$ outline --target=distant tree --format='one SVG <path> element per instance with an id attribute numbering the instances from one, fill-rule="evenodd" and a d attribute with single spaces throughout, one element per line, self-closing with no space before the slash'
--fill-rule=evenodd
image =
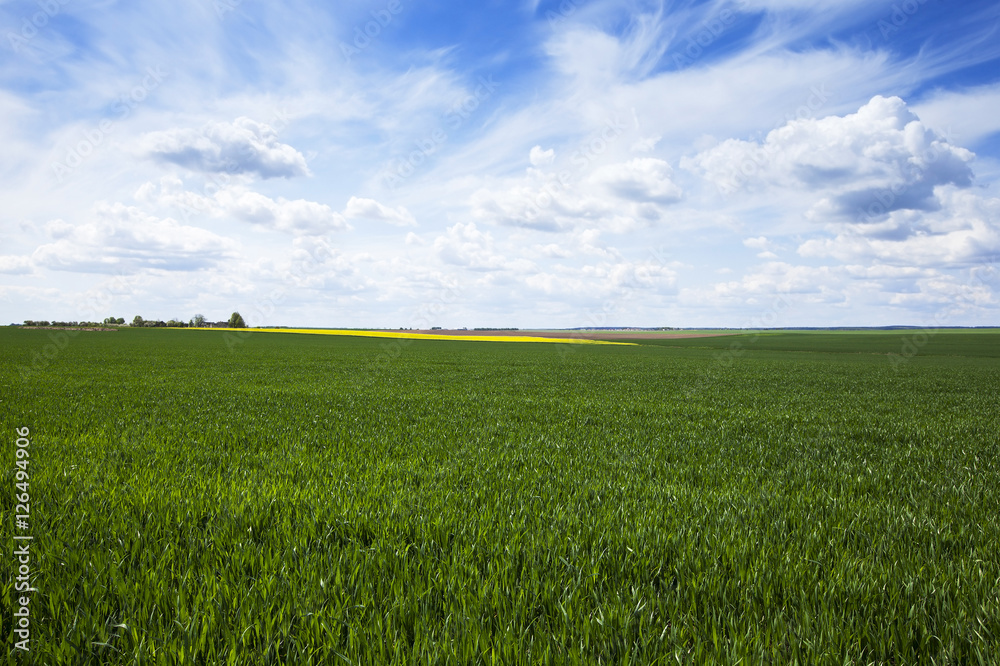
<path id="1" fill-rule="evenodd" d="M 136 327 L 140 327 L 144 326 L 145 322 L 142 317 L 137 315 L 133 320 L 131 326 Z"/>
<path id="2" fill-rule="evenodd" d="M 125 319 L 121 317 L 120 317 L 116 319 L 114 323 L 119 324 L 117 325 L 122 325 L 125 323 Z"/>
<path id="3" fill-rule="evenodd" d="M 228 323 L 228 328 L 246 328 L 245 322 L 242 316 L 238 312 L 234 312 L 231 316 Z"/>
<path id="4" fill-rule="evenodd" d="M 196 314 L 190 321 L 190 327 L 204 327 L 206 324 L 206 320 L 204 315 L 200 314 Z"/>

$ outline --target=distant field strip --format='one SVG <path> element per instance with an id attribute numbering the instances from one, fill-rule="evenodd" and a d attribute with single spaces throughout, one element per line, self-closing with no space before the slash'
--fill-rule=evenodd
<path id="1" fill-rule="evenodd" d="M 237 332 L 248 331 L 270 333 L 289 333 L 364 337 L 431 340 L 503 342 L 531 342 L 577 344 L 618 345 L 635 345 L 635 343 L 586 339 L 580 338 L 558 338 L 515 335 L 458 335 L 418 333 L 406 331 L 331 330 L 325 329 L 236 329 L 199 328 L 190 330 L 207 330 Z"/>

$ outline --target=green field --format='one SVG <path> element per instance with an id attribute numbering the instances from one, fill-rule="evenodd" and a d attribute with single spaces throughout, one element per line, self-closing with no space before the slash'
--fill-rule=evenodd
<path id="1" fill-rule="evenodd" d="M 132 329 L 52 340 L 48 331 L 0 328 L 0 398 L 8 454 L 3 474 L 4 541 L 11 545 L 16 488 L 15 427 L 30 427 L 31 652 L 18 661 L 37 664 L 562 664 L 993 664 L 1000 658 L 1000 333 L 941 331 L 908 355 L 892 358 L 915 333 L 780 333 L 711 339 L 653 341 L 630 347 L 419 341 L 392 348 L 379 339 L 260 333 L 226 344 L 220 331 Z M 14 660 L 14 633 L 4 610 L 7 659 Z M 2 580 L 6 609 L 16 596 L 9 575 Z"/>
<path id="2" fill-rule="evenodd" d="M 956 356 L 1000 358 L 1000 329 L 957 329 L 921 330 L 888 331 L 761 331 L 714 337 L 646 341 L 646 343 L 685 348 L 764 350 L 790 352 L 810 352 L 896 355 L 904 359 L 916 356 Z"/>

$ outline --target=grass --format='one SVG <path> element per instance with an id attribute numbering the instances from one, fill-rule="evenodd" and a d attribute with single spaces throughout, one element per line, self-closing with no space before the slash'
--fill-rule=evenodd
<path id="1" fill-rule="evenodd" d="M 648 340 L 643 343 L 683 348 L 724 349 L 793 352 L 847 353 L 895 355 L 907 358 L 917 355 L 926 356 L 961 356 L 983 358 L 1000 358 L 1000 329 L 959 330 L 955 329 L 916 329 L 889 331 L 758 331 L 723 337 Z"/>
<path id="2" fill-rule="evenodd" d="M 635 346 L 580 346 L 414 341 L 389 353 L 386 340 L 347 337 L 255 334 L 226 346 L 217 332 L 145 330 L 79 334 L 31 372 L 19 372 L 50 340 L 47 332 L 0 329 L 0 393 L 4 433 L 26 425 L 32 430 L 32 651 L 25 664 L 569 663 L 988 664 L 1000 660 L 1000 480 L 997 336 L 984 335 L 985 347 L 945 332 L 903 362 L 892 362 L 866 338 L 760 336 L 736 353 L 707 339 L 657 341 Z M 14 502 L 14 471 L 6 467 L 0 493 L 7 516 Z"/>

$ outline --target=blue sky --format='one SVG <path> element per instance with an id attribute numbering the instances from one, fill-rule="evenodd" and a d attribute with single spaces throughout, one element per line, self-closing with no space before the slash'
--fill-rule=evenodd
<path id="1" fill-rule="evenodd" d="M 1000 325 L 1000 7 L 995 2 L 750 0 L 678 2 L 576 0 L 433 2 L 260 3 L 254 0 L 158 1 L 0 0 L 0 136 L 6 149 L 0 165 L 0 318 L 85 320 L 120 317 L 223 319 L 238 309 L 252 325 L 421 327 Z"/>

